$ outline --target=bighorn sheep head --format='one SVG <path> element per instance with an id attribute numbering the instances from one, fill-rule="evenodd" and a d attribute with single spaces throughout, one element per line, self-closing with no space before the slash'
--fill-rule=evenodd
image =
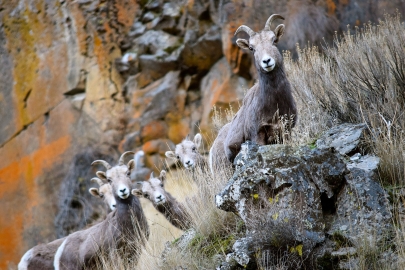
<path id="1" fill-rule="evenodd" d="M 241 26 L 236 30 L 235 35 L 242 31 L 246 32 L 249 36 L 249 40 L 243 39 L 237 39 L 236 43 L 240 48 L 244 49 L 248 49 L 254 54 L 256 67 L 261 72 L 268 73 L 275 69 L 277 65 L 282 63 L 282 57 L 276 45 L 282 35 L 284 34 L 285 27 L 282 23 L 276 27 L 273 32 L 270 27 L 272 23 L 275 19 L 285 19 L 278 14 L 272 14 L 268 19 L 263 30 L 259 32 L 254 31 L 246 25 Z"/>
<path id="2" fill-rule="evenodd" d="M 141 182 L 139 182 L 143 185 L 141 189 L 134 189 L 132 190 L 132 194 L 138 196 L 143 196 L 147 199 L 149 200 L 156 205 L 163 204 L 166 202 L 166 192 L 164 189 L 164 183 L 166 179 L 166 171 L 162 170 L 159 177 L 154 177 L 153 171 L 151 174 L 149 180 Z"/>
<path id="3" fill-rule="evenodd" d="M 117 194 L 121 199 L 125 199 L 129 197 L 131 190 L 131 185 L 130 175 L 135 166 L 133 158 L 130 160 L 127 165 L 124 164 L 124 160 L 127 155 L 134 155 L 134 152 L 128 151 L 122 154 L 117 165 L 113 167 L 107 162 L 103 160 L 97 160 L 92 163 L 92 165 L 101 164 L 107 169 L 105 173 L 100 171 L 96 173 L 99 178 L 107 182 L 111 185 L 113 192 Z"/>
<path id="4" fill-rule="evenodd" d="M 200 133 L 197 133 L 194 138 L 193 141 L 189 140 L 188 138 L 184 139 L 181 143 L 176 145 L 175 151 L 168 151 L 165 153 L 166 157 L 178 160 L 180 162 L 184 165 L 185 168 L 189 169 L 194 167 L 200 161 L 201 157 L 200 152 L 199 154 L 198 150 L 201 145 L 202 141 L 202 137 Z"/>
<path id="5" fill-rule="evenodd" d="M 93 196 L 101 198 L 107 203 L 111 210 L 115 210 L 116 206 L 116 201 L 114 196 L 113 193 L 111 185 L 108 184 L 102 181 L 100 178 L 95 177 L 91 179 L 91 182 L 97 183 L 99 186 L 99 188 L 91 188 L 89 189 L 89 193 Z M 101 172 L 96 172 L 99 173 L 103 173 Z"/>

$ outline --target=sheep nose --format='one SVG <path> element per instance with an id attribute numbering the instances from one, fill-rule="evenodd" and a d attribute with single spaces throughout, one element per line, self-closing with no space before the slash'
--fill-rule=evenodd
<path id="1" fill-rule="evenodd" d="M 268 58 L 268 59 L 262 61 L 263 63 L 268 65 L 270 63 L 271 59 L 272 58 Z"/>
<path id="2" fill-rule="evenodd" d="M 185 163 L 188 165 L 192 162 L 189 160 Z"/>
<path id="3" fill-rule="evenodd" d="M 157 196 L 157 199 L 162 199 L 162 195 L 158 195 L 160 196 Z"/>
<path id="4" fill-rule="evenodd" d="M 126 192 L 126 188 L 120 190 L 121 193 L 125 193 Z"/>

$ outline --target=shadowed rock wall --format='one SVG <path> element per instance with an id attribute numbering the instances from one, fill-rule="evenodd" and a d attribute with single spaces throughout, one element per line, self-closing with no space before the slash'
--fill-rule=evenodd
<path id="1" fill-rule="evenodd" d="M 280 1 L 192 0 L 188 1 L 84 0 L 25 0 L 0 1 L 0 205 L 0 269 L 17 263 L 24 252 L 36 244 L 52 240 L 56 237 L 54 223 L 58 211 L 60 187 L 74 157 L 90 147 L 105 155 L 117 157 L 119 151 L 141 149 L 147 154 L 147 166 L 161 166 L 161 158 L 166 150 L 182 140 L 188 134 L 195 134 L 199 127 L 209 136 L 211 128 L 210 121 L 212 105 L 227 109 L 230 104 L 236 106 L 252 83 L 255 75 L 251 68 L 250 56 L 236 47 L 233 34 L 239 25 L 246 24 L 256 31 L 261 30 L 270 13 L 279 13 L 286 17 L 286 34 L 280 45 L 280 49 L 294 49 L 296 43 L 317 42 L 323 37 L 330 39 L 335 30 L 345 30 L 347 24 L 359 25 L 369 20 L 376 21 L 385 11 L 393 13 L 395 8 L 405 11 L 403 1 L 352 0 Z"/>

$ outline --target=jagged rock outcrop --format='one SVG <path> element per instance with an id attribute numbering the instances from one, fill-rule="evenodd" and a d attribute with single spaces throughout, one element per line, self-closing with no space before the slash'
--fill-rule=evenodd
<path id="1" fill-rule="evenodd" d="M 317 145 L 322 145 L 322 149 L 316 147 L 312 150 L 309 146 L 294 147 L 283 145 L 258 146 L 250 142 L 244 144 L 234 163 L 236 167 L 234 175 L 220 194 L 216 195 L 216 204 L 220 209 L 237 213 L 245 222 L 247 229 L 246 237 L 236 241 L 233 247 L 233 252 L 227 255 L 227 260 L 220 269 L 234 269 L 239 266 L 255 269 L 255 254 L 267 249 L 272 257 L 282 250 L 296 257 L 290 268 L 298 268 L 303 265 L 322 268 L 321 261 L 324 256 L 330 256 L 342 259 L 339 266 L 343 269 L 348 255 L 356 252 L 356 245 L 363 242 L 378 243 L 388 236 L 392 229 L 392 217 L 387 193 L 380 185 L 377 173 L 378 158 L 370 155 L 362 156 L 359 152 L 359 136 L 364 132 L 365 125 L 345 124 L 334 128 L 317 140 Z M 347 138 L 342 144 L 336 144 L 330 138 L 332 133 L 339 138 Z M 339 238 L 340 243 L 336 245 L 334 238 Z"/>

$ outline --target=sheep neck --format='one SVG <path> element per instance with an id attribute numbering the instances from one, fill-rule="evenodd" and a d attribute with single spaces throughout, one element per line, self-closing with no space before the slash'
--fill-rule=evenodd
<path id="1" fill-rule="evenodd" d="M 281 64 L 272 71 L 267 73 L 265 73 L 259 70 L 258 72 L 259 76 L 259 90 L 260 94 L 259 95 L 262 100 L 265 100 L 272 99 L 274 94 L 283 90 L 285 84 L 286 76 L 284 69 L 284 66 Z"/>
<path id="2" fill-rule="evenodd" d="M 166 192 L 165 196 L 167 201 L 163 204 L 158 204 L 154 203 L 154 207 L 162 214 L 166 217 L 166 219 L 170 222 L 176 227 L 182 229 L 187 229 L 187 219 L 185 213 L 185 212 L 182 206 L 171 194 Z"/>
<path id="3" fill-rule="evenodd" d="M 136 196 L 130 195 L 127 199 L 123 199 L 117 196 L 115 196 L 117 204 L 116 205 L 116 212 L 117 222 L 119 229 L 123 232 L 128 230 L 133 232 L 135 229 L 135 227 L 140 230 L 145 232 L 147 230 L 147 226 L 146 219 L 141 206 L 139 200 Z M 138 222 L 139 226 L 136 226 L 133 223 L 134 220 Z"/>

